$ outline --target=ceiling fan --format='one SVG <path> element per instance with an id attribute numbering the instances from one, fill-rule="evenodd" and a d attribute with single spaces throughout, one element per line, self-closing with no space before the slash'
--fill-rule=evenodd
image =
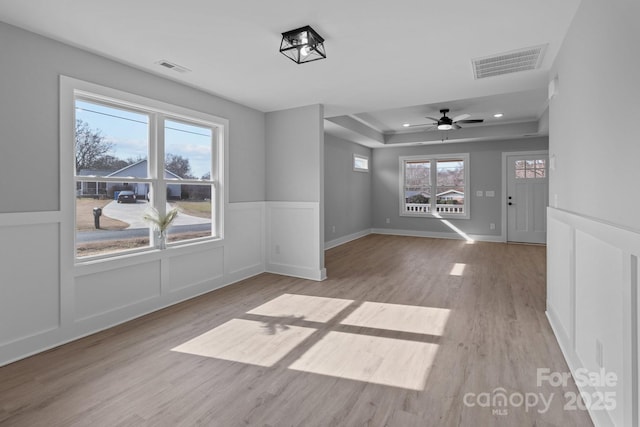
<path id="1" fill-rule="evenodd" d="M 431 130 L 435 129 L 448 131 L 454 129 L 460 129 L 463 127 L 459 124 L 481 123 L 485 120 L 481 119 L 466 119 L 471 116 L 468 114 L 464 114 L 451 118 L 446 115 L 450 110 L 445 108 L 439 111 L 444 115 L 439 119 L 431 117 L 425 117 L 425 118 L 433 121 L 434 123 L 419 124 L 407 126 L 408 127 L 412 127 L 429 126 L 431 127 L 425 130 Z"/>

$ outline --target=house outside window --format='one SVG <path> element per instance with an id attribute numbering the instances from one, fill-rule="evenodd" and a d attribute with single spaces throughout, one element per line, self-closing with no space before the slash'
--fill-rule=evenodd
<path id="1" fill-rule="evenodd" d="M 94 93 L 77 89 L 73 91 L 74 151 L 75 167 L 73 173 L 75 225 L 75 257 L 77 261 L 92 260 L 159 248 L 160 236 L 143 217 L 152 207 L 162 214 L 176 208 L 179 213 L 168 232 L 168 247 L 212 240 L 221 239 L 221 217 L 223 200 L 220 182 L 222 167 L 222 148 L 226 121 L 205 114 L 184 109 L 151 100 L 150 105 L 131 102 L 124 93 L 120 99 L 107 96 L 97 89 Z"/>
<path id="2" fill-rule="evenodd" d="M 400 157 L 400 216 L 430 217 L 445 217 L 466 219 L 470 217 L 469 206 L 469 186 L 468 182 L 469 170 L 469 153 L 426 156 L 410 156 Z"/>

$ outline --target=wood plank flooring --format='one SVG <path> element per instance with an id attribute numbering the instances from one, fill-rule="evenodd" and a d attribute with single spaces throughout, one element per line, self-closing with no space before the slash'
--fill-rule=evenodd
<path id="1" fill-rule="evenodd" d="M 591 421 L 586 411 L 566 411 L 564 392 L 578 392 L 573 384 L 563 387 L 536 384 L 536 368 L 569 372 L 545 316 L 545 247 L 372 235 L 327 251 L 326 258 L 329 280 L 321 282 L 264 274 L 24 360 L 0 368 L 0 426 L 10 426 L 308 426 L 591 426 Z M 533 399 L 533 394 L 552 400 L 547 411 L 542 402 L 527 409 L 518 396 Z M 490 400 L 502 391 L 513 400 L 505 406 Z"/>

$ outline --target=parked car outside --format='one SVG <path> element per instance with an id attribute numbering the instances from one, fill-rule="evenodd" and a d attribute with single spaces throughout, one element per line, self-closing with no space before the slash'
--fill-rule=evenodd
<path id="1" fill-rule="evenodd" d="M 118 195 L 117 202 L 120 203 L 136 203 L 136 196 L 133 191 L 121 191 Z"/>

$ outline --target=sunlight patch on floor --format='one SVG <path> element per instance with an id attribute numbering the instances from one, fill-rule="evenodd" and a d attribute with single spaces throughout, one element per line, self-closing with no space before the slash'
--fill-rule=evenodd
<path id="1" fill-rule="evenodd" d="M 461 263 L 455 263 L 452 268 L 449 274 L 453 276 L 463 276 L 466 265 L 467 264 Z"/>
<path id="2" fill-rule="evenodd" d="M 450 313 L 450 309 L 372 302 L 364 302 L 343 320 L 340 324 L 388 330 L 440 336 L 442 335 Z"/>
<path id="3" fill-rule="evenodd" d="M 172 349 L 172 351 L 268 367 L 272 366 L 285 356 L 298 345 L 313 333 L 317 329 L 288 325 L 284 325 L 277 329 L 277 333 L 270 333 L 264 328 L 266 323 L 241 319 L 233 319 L 193 339 Z"/>
<path id="4" fill-rule="evenodd" d="M 326 322 L 330 320 L 340 312 L 351 304 L 353 300 L 291 294 L 284 294 L 247 312 L 249 314 L 278 317 L 290 317 L 309 321 L 322 322 Z"/>
<path id="5" fill-rule="evenodd" d="M 294 370 L 301 371 L 414 390 L 423 390 L 438 348 L 437 344 L 346 333 L 332 331 L 320 340 L 300 358 L 289 367 Z"/>

